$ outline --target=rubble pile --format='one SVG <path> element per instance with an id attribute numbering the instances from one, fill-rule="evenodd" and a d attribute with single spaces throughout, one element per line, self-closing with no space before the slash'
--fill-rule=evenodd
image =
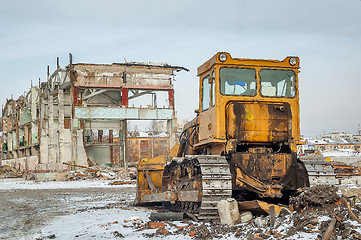
<path id="1" fill-rule="evenodd" d="M 331 204 L 337 202 L 341 199 L 340 195 L 338 193 L 338 189 L 337 187 L 322 185 L 317 185 L 312 187 L 301 189 L 299 190 L 298 194 L 290 199 L 290 204 L 297 210 L 300 208 L 306 208 L 312 206 L 323 206 L 329 204 Z"/>
<path id="2" fill-rule="evenodd" d="M 314 187 L 302 189 L 296 196 L 292 197 L 290 204 L 292 212 L 286 208 L 282 209 L 276 217 L 275 221 L 271 221 L 270 216 L 256 216 L 247 223 L 238 224 L 233 226 L 223 225 L 216 221 L 208 222 L 199 222 L 188 219 L 181 221 L 161 221 L 157 222 L 153 221 L 148 222 L 139 220 L 139 222 L 125 223 L 126 227 L 133 227 L 135 231 L 144 231 L 144 236 L 151 237 L 161 237 L 165 235 L 182 235 L 190 237 L 193 239 L 215 239 L 224 238 L 257 239 L 324 239 L 325 235 L 329 235 L 329 239 L 361 239 L 361 207 L 360 203 L 356 203 L 354 197 L 352 201 L 342 195 L 338 188 L 330 186 L 314 186 Z"/>
<path id="3" fill-rule="evenodd" d="M 64 180 L 83 180 L 87 179 L 100 178 L 110 180 L 117 180 L 109 184 L 115 185 L 128 183 L 135 183 L 136 175 L 136 168 L 129 168 L 127 169 L 119 167 L 114 167 L 110 168 L 109 166 L 103 165 L 96 165 L 91 167 L 80 166 L 76 166 L 80 169 L 69 172 L 64 178 Z"/>
<path id="4" fill-rule="evenodd" d="M 24 174 L 20 171 L 12 167 L 4 165 L 1 165 L 0 168 L 0 178 L 21 178 L 23 175 Z"/>

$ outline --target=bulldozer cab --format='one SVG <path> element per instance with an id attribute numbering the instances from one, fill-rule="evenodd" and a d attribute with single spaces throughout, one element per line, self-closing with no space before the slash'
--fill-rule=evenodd
<path id="1" fill-rule="evenodd" d="M 300 138 L 299 121 L 298 74 L 299 70 L 299 57 L 288 57 L 281 61 L 237 58 L 232 58 L 230 54 L 225 52 L 219 52 L 198 68 L 198 75 L 200 80 L 199 119 L 199 141 L 196 146 L 207 144 L 217 144 L 224 145 L 231 141 L 235 141 L 239 144 L 267 144 L 272 145 L 287 144 L 296 152 L 295 145 Z M 213 146 L 207 154 L 220 154 L 221 149 Z"/>

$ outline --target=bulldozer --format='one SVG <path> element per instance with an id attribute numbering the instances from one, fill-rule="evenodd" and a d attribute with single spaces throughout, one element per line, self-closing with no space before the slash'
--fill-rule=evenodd
<path id="1" fill-rule="evenodd" d="M 297 145 L 301 144 L 300 133 L 298 78 L 300 59 L 291 55 L 283 60 L 272 60 L 233 58 L 228 52 L 219 52 L 197 68 L 199 80 L 199 109 L 195 109 L 196 117 L 185 125 L 178 143 L 166 155 L 139 162 L 137 169 L 137 190 L 136 203 L 141 204 L 151 204 L 160 203 L 173 210 L 189 212 L 194 214 L 200 219 L 214 219 L 218 217 L 217 204 L 220 200 L 232 197 L 239 201 L 260 200 L 268 202 L 286 202 L 290 195 L 300 188 L 309 186 L 308 174 L 305 165 L 297 158 Z"/>

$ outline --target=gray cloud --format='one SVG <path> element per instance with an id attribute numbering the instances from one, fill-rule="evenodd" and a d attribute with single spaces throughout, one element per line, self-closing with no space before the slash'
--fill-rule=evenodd
<path id="1" fill-rule="evenodd" d="M 124 57 L 129 61 L 143 61 L 166 62 L 176 65 L 182 65 L 192 70 L 190 73 L 179 73 L 176 85 L 176 101 L 178 114 L 182 117 L 189 119 L 194 116 L 193 108 L 197 108 L 198 91 L 197 87 L 196 68 L 218 51 L 228 51 L 235 57 L 282 59 L 288 55 L 298 55 L 301 59 L 300 88 L 301 116 L 302 130 L 305 134 L 335 130 L 356 132 L 357 124 L 361 123 L 361 112 L 355 110 L 359 104 L 360 75 L 358 71 L 361 50 L 361 3 L 357 0 L 332 0 L 310 1 L 282 0 L 272 1 L 266 0 L 190 1 L 182 0 L 127 1 L 107 0 L 101 1 L 91 0 L 63 1 L 59 2 L 39 0 L 27 1 L 14 0 L 2 2 L 0 10 L 0 76 L 5 90 L 0 90 L 0 102 L 10 95 L 9 88 L 14 95 L 22 93 L 29 85 L 30 80 L 45 76 L 45 69 L 47 64 L 54 66 L 56 56 L 60 56 L 62 65 L 67 64 L 68 53 L 73 52 L 75 61 L 106 63 L 123 61 Z"/>

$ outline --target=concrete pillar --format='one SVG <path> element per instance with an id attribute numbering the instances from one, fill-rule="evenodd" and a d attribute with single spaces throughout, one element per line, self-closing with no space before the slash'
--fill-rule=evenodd
<path id="1" fill-rule="evenodd" d="M 47 164 L 49 161 L 49 149 L 48 130 L 48 122 L 45 121 L 46 110 L 48 107 L 47 105 L 48 101 L 49 100 L 44 98 L 47 97 L 42 94 L 41 97 L 42 97 L 41 104 L 41 109 L 40 114 L 41 118 L 40 141 L 40 163 L 43 164 Z"/>
<path id="2" fill-rule="evenodd" d="M 114 160 L 113 150 L 113 146 L 111 145 L 109 146 L 110 156 L 110 161 L 112 166 L 114 166 L 116 164 Z M 109 143 L 112 144 L 113 142 L 113 130 L 109 130 Z"/>
<path id="3" fill-rule="evenodd" d="M 125 120 L 121 120 L 121 128 L 120 128 L 122 132 L 122 140 L 120 144 L 121 144 L 120 151 L 120 162 L 123 162 L 123 167 L 127 169 L 127 158 L 126 160 L 127 152 L 127 121 Z"/>
<path id="4" fill-rule="evenodd" d="M 65 140 L 64 131 L 64 94 L 63 89 L 59 88 L 58 89 L 58 139 L 57 143 L 58 147 L 57 146 L 58 158 L 58 162 L 61 163 L 65 161 L 65 160 L 63 157 L 64 149 L 61 148 L 66 144 Z"/>
<path id="5" fill-rule="evenodd" d="M 63 130 L 64 128 L 64 92 L 60 87 L 58 90 L 58 106 L 59 126 L 58 124 L 59 130 Z"/>
<path id="6" fill-rule="evenodd" d="M 76 154 L 77 157 L 75 162 L 77 165 L 88 166 L 87 159 L 86 151 L 85 150 L 83 140 L 83 131 L 84 130 L 80 129 L 76 131 L 76 144 L 77 142 L 76 149 L 77 153 Z"/>
<path id="7" fill-rule="evenodd" d="M 176 129 L 175 125 L 176 123 L 176 119 L 174 118 L 170 120 L 167 120 L 167 131 L 169 135 L 170 140 L 169 141 L 169 149 L 170 149 L 177 143 L 176 134 Z"/>
<path id="8" fill-rule="evenodd" d="M 56 161 L 55 141 L 54 126 L 54 109 L 53 96 L 51 92 L 49 90 L 48 101 L 48 115 L 49 122 L 48 120 L 49 139 L 49 163 L 55 163 Z"/>

